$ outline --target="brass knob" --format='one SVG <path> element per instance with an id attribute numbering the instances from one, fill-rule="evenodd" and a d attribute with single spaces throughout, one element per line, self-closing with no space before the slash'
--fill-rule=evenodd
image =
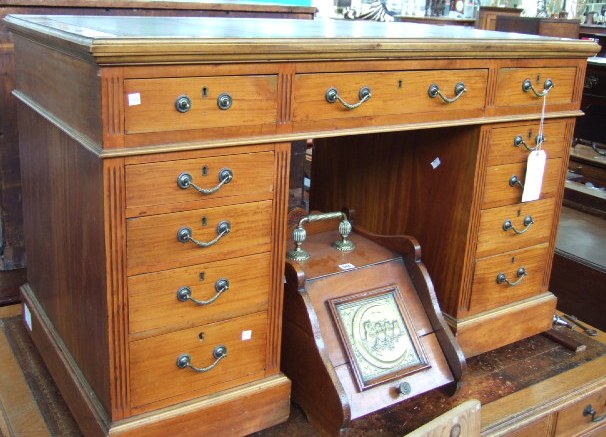
<path id="1" fill-rule="evenodd" d="M 191 99 L 188 96 L 184 95 L 178 98 L 175 103 L 175 106 L 178 111 L 182 113 L 186 113 L 187 112 L 191 109 L 192 103 Z"/>

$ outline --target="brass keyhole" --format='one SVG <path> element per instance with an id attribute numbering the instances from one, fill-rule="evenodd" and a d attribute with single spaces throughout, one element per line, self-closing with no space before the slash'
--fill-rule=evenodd
<path id="1" fill-rule="evenodd" d="M 200 272 L 199 275 L 199 281 L 201 281 L 201 282 L 205 280 L 205 272 Z"/>
<path id="2" fill-rule="evenodd" d="M 202 226 L 207 226 L 208 222 L 207 217 L 203 216 L 201 220 Z"/>
<path id="3" fill-rule="evenodd" d="M 202 97 L 204 98 L 208 97 L 208 87 L 204 86 L 202 89 Z"/>
<path id="4" fill-rule="evenodd" d="M 200 332 L 198 336 L 200 341 L 204 341 L 205 339 L 205 334 L 204 332 Z"/>

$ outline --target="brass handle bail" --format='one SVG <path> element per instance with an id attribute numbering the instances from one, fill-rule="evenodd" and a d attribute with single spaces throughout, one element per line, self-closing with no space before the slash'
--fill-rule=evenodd
<path id="1" fill-rule="evenodd" d="M 186 286 L 181 287 L 177 292 L 177 299 L 182 302 L 191 301 L 197 305 L 203 306 L 208 305 L 212 303 L 218 299 L 223 293 L 229 290 L 229 280 L 224 278 L 223 278 L 216 281 L 215 285 L 215 289 L 216 293 L 211 299 L 207 300 L 199 300 L 192 297 L 192 291 L 190 287 Z"/>
<path id="2" fill-rule="evenodd" d="M 467 90 L 463 82 L 460 82 L 455 85 L 455 96 L 451 98 L 447 97 L 440 89 L 439 85 L 434 83 L 428 88 L 428 93 L 431 98 L 434 98 L 438 96 L 446 103 L 453 103 L 457 101 Z"/>
<path id="3" fill-rule="evenodd" d="M 520 230 L 517 229 L 513 224 L 511 220 L 507 219 L 503 224 L 502 229 L 506 232 L 510 230 L 514 230 L 512 231 L 517 235 L 522 234 L 526 232 L 530 229 L 531 225 L 535 223 L 531 215 L 527 215 L 524 219 L 523 223 L 525 227 L 524 229 Z"/>
<path id="4" fill-rule="evenodd" d="M 497 284 L 507 283 L 508 285 L 513 286 L 517 286 L 523 281 L 524 277 L 528 275 L 524 267 L 520 267 L 517 271 L 516 273 L 519 279 L 515 282 L 511 282 L 503 272 L 499 273 L 496 279 Z"/>
<path id="5" fill-rule="evenodd" d="M 523 91 L 526 92 L 532 91 L 537 97 L 543 97 L 547 95 L 555 85 L 555 84 L 551 79 L 547 79 L 544 83 L 544 90 L 540 92 L 537 91 L 532 84 L 532 81 L 529 79 L 525 79 L 522 86 Z"/>
<path id="6" fill-rule="evenodd" d="M 224 185 L 230 182 L 233 178 L 233 171 L 229 168 L 223 168 L 218 172 L 219 183 L 215 187 L 207 189 L 201 187 L 197 185 L 193 182 L 193 178 L 190 173 L 185 172 L 180 174 L 177 179 L 177 183 L 180 189 L 188 189 L 190 186 L 202 194 L 207 195 L 212 194 L 216 192 Z"/>
<path id="7" fill-rule="evenodd" d="M 213 352 L 213 356 L 215 360 L 212 364 L 206 367 L 197 367 L 191 364 L 192 359 L 190 355 L 186 353 L 180 355 L 177 360 L 176 365 L 182 369 L 188 367 L 197 372 L 202 373 L 207 372 L 211 370 L 216 367 L 219 362 L 227 356 L 227 346 L 221 345 L 215 348 Z"/>
<path id="8" fill-rule="evenodd" d="M 338 101 L 346 108 L 350 110 L 357 108 L 367 101 L 372 97 L 371 91 L 369 87 L 362 87 L 359 91 L 359 96 L 360 100 L 355 104 L 351 104 L 342 99 L 339 94 L 337 88 L 332 87 L 327 90 L 325 97 L 328 103 L 334 103 Z"/>
<path id="9" fill-rule="evenodd" d="M 204 242 L 197 240 L 193 238 L 193 234 L 191 228 L 187 227 L 181 227 L 177 234 L 177 238 L 179 242 L 184 243 L 191 242 L 200 247 L 205 248 L 211 246 L 215 244 L 224 236 L 231 232 L 231 225 L 229 221 L 225 220 L 220 222 L 217 226 L 217 236 L 212 240 L 208 242 Z"/>

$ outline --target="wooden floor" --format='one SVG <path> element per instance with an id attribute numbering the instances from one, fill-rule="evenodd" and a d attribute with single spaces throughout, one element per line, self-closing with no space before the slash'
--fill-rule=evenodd
<path id="1" fill-rule="evenodd" d="M 34 398 L 24 377 L 19 364 L 13 354 L 4 333 L 0 331 L 0 432 L 3 437 L 39 437 L 50 436 L 48 429 Z M 5 307 L 0 307 L 0 319 L 15 316 L 20 313 L 20 305 L 13 305 Z"/>

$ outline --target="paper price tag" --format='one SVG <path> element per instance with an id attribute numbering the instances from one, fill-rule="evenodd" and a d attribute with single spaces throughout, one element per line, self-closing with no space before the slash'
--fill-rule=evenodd
<path id="1" fill-rule="evenodd" d="M 544 150 L 538 150 L 530 153 L 528 157 L 526 173 L 522 198 L 522 202 L 527 202 L 539 199 L 541 191 L 546 161 L 546 154 Z"/>

